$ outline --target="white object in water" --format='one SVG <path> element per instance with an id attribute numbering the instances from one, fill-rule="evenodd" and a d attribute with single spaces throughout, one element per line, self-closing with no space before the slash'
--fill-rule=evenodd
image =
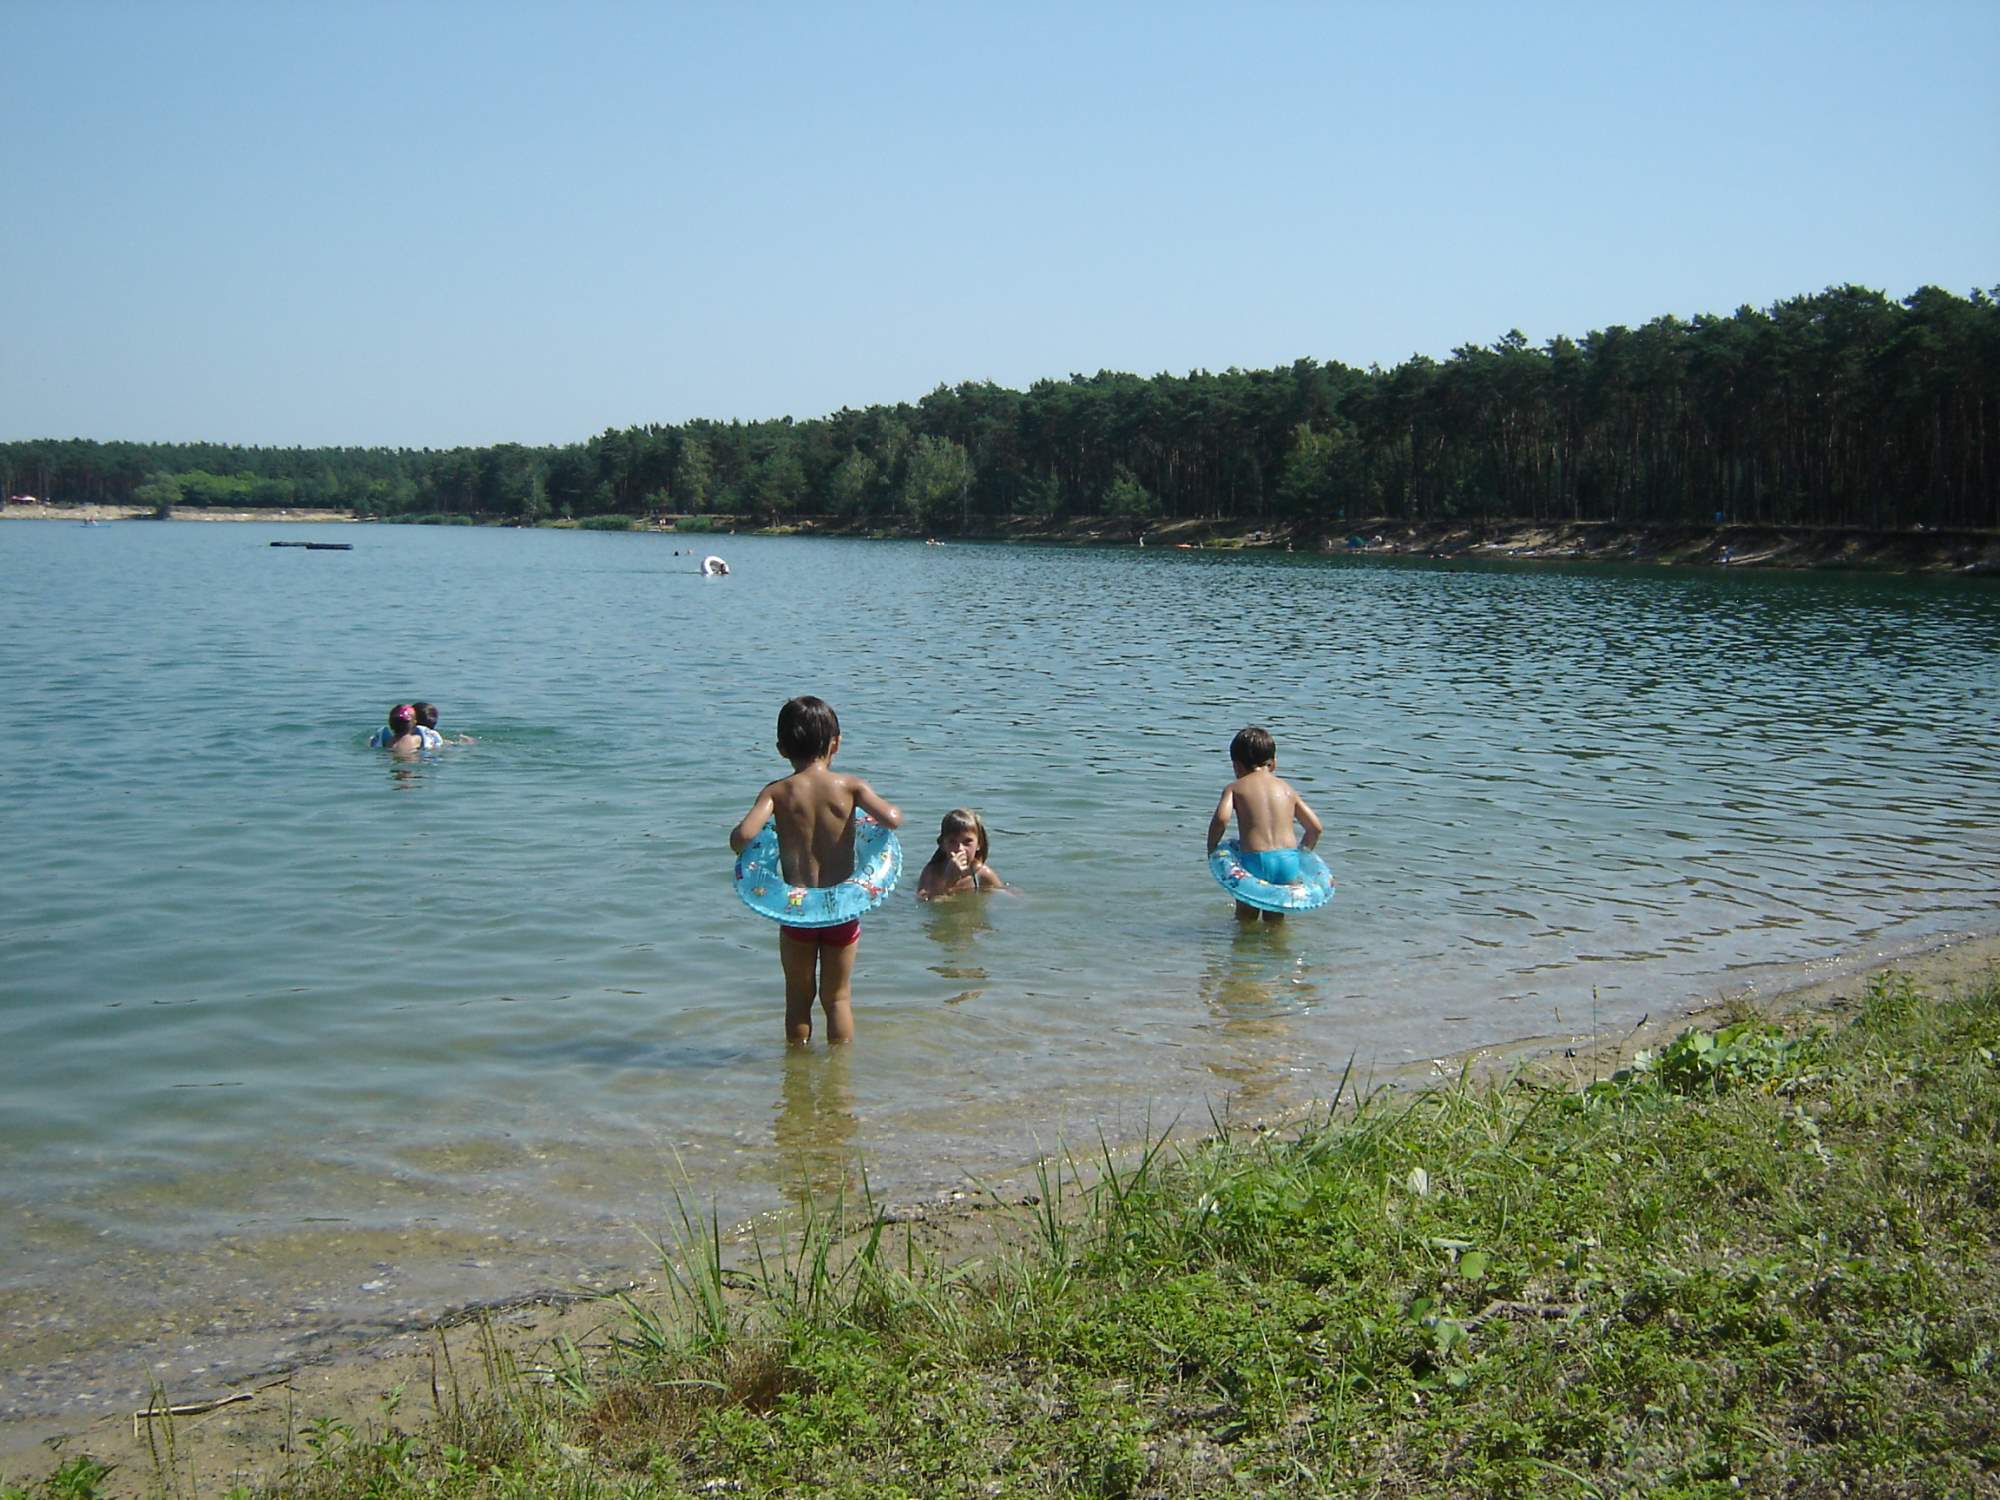
<path id="1" fill-rule="evenodd" d="M 703 558 L 701 565 L 701 571 L 704 576 L 727 576 L 730 570 L 725 560 L 716 555 L 708 555 Z"/>

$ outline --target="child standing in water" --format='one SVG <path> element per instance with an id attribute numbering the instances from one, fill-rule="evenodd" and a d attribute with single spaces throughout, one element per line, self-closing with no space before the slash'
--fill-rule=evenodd
<path id="1" fill-rule="evenodd" d="M 1291 786 L 1275 775 L 1275 743 L 1267 729 L 1251 725 L 1238 732 L 1231 742 L 1230 753 L 1235 779 L 1224 788 L 1209 825 L 1206 847 L 1211 854 L 1227 833 L 1232 816 L 1237 821 L 1242 864 L 1251 875 L 1274 884 L 1292 884 L 1300 879 L 1298 849 L 1312 849 L 1323 831 L 1321 820 Z M 1264 912 L 1239 901 L 1235 910 L 1240 921 L 1283 920 L 1282 912 Z M 1305 831 L 1302 840 L 1294 831 L 1294 821 Z"/>
<path id="2" fill-rule="evenodd" d="M 730 836 L 731 849 L 739 855 L 774 818 L 783 874 L 788 883 L 811 887 L 832 886 L 854 873 L 854 813 L 857 805 L 889 829 L 900 827 L 902 813 L 860 778 L 833 772 L 829 764 L 840 746 L 840 724 L 832 707 L 815 696 L 790 699 L 778 714 L 777 750 L 793 767 L 793 773 L 764 787 Z M 853 1038 L 850 989 L 861 924 L 857 918 L 830 928 L 780 927 L 779 950 L 785 980 L 787 1040 L 798 1045 L 811 1041 L 813 1003 L 816 995 L 826 1015 L 828 1042 L 845 1043 Z"/>
<path id="3" fill-rule="evenodd" d="M 917 898 L 928 901 L 967 891 L 1005 889 L 1003 881 L 987 863 L 991 846 L 985 825 L 975 810 L 960 808 L 947 813 L 942 820 L 937 847 L 919 876 Z"/>

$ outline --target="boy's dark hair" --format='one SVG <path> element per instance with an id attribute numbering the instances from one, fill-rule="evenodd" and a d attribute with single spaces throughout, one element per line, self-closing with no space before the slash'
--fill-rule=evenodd
<path id="1" fill-rule="evenodd" d="M 800 696 L 787 701 L 780 710 L 777 727 L 777 747 L 781 755 L 794 762 L 817 760 L 829 755 L 840 732 L 839 720 L 832 707 L 816 696 Z"/>
<path id="2" fill-rule="evenodd" d="M 417 722 L 424 727 L 436 729 L 440 712 L 434 704 L 424 701 L 414 701 L 412 705 L 416 712 Z"/>
<path id="3" fill-rule="evenodd" d="M 1275 760 L 1275 743 L 1268 730 L 1260 726 L 1248 726 L 1238 732 L 1231 741 L 1230 754 L 1233 763 L 1252 769 L 1272 764 Z"/>

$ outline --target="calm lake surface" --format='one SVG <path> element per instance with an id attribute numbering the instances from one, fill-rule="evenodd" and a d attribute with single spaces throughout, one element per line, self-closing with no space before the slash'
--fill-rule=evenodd
<path id="1" fill-rule="evenodd" d="M 1614 1030 L 1692 1000 L 2000 924 L 2000 589 L 1979 582 L 844 541 L 372 527 L 0 524 L 7 796 L 0 865 L 0 1417 L 119 1408 L 159 1377 L 178 1396 L 473 1300 L 624 1280 L 649 1268 L 676 1199 L 740 1225 L 808 1184 L 916 1201 L 1017 1169 L 1039 1150 L 1225 1111 L 1254 1116 L 1330 1090 L 1349 1060 L 1378 1073 L 1489 1042 Z M 725 832 L 773 775 L 775 710 L 796 692 L 824 695 L 842 715 L 841 759 L 905 809 L 905 888 L 865 924 L 855 990 L 857 1046 L 787 1052 L 774 929 L 735 901 Z M 1240 931 L 1201 858 L 1233 731 L 1268 724 L 1287 774 L 1325 817 L 1335 905 L 1275 929 Z M 969 802 L 989 819 L 995 867 L 1021 891 L 923 908 L 910 896 L 944 810 Z M 479 743 L 399 765 L 364 744 L 392 702 L 427 696 Z M 731 578 L 699 578 L 689 546 L 729 557 Z M 269 548 L 271 539 L 351 541 L 349 553 Z"/>

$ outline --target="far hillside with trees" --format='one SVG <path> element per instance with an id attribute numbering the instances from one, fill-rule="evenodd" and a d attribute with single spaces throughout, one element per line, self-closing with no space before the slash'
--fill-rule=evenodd
<path id="1" fill-rule="evenodd" d="M 940 387 L 919 400 L 811 418 L 643 425 L 559 447 L 314 449 L 46 440 L 0 443 L 0 486 L 65 502 L 254 509 L 339 508 L 367 517 L 473 518 L 531 524 L 554 517 L 693 515 L 757 526 L 817 520 L 855 528 L 974 534 L 1020 518 L 1116 517 L 1135 526 L 1201 518 L 1334 532 L 1350 520 L 1701 523 L 1908 528 L 2000 529 L 2000 288 L 1963 297 L 1928 286 L 1899 301 L 1854 285 L 1720 316 L 1664 317 L 1532 345 L 1518 332 L 1386 369 L 1304 359 L 1284 368 L 1144 376 L 1109 371 L 1039 381 L 1024 392 L 981 381 Z"/>

